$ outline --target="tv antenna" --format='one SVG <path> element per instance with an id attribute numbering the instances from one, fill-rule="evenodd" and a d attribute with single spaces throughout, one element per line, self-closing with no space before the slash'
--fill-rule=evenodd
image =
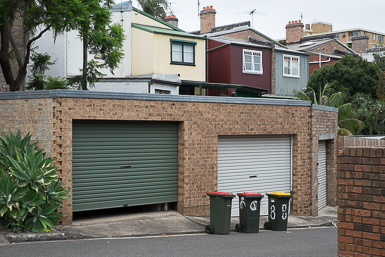
<path id="1" fill-rule="evenodd" d="M 169 2 L 169 7 L 170 15 L 174 15 L 173 11 L 172 10 L 172 4 L 177 4 L 177 2 Z"/>
<path id="2" fill-rule="evenodd" d="M 200 9 L 200 4 L 199 0 L 198 1 L 198 18 L 200 15 L 200 10 L 199 7 Z"/>
<path id="3" fill-rule="evenodd" d="M 254 9 L 250 11 L 249 15 L 252 15 L 252 29 L 253 27 L 254 19 L 253 18 L 254 12 L 257 10 L 255 9 Z"/>

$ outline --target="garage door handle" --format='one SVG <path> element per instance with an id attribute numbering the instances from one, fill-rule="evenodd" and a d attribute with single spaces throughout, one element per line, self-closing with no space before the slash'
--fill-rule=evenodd
<path id="1" fill-rule="evenodd" d="M 131 166 L 121 166 L 120 168 L 124 169 L 127 168 L 131 168 Z"/>
<path id="2" fill-rule="evenodd" d="M 252 176 L 249 176 L 249 178 L 256 178 L 258 176 L 256 175 Z"/>

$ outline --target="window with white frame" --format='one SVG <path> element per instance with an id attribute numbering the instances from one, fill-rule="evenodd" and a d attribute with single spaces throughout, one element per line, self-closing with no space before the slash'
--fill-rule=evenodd
<path id="1" fill-rule="evenodd" d="M 171 64 L 188 65 L 195 65 L 195 48 L 196 42 L 185 41 L 181 40 L 175 40 L 171 39 Z"/>
<path id="2" fill-rule="evenodd" d="M 372 33 L 372 40 L 376 40 L 376 34 L 374 33 Z"/>
<path id="3" fill-rule="evenodd" d="M 243 71 L 244 73 L 263 74 L 262 57 L 262 51 L 249 50 L 245 49 L 243 51 Z"/>
<path id="4" fill-rule="evenodd" d="M 283 74 L 284 76 L 295 77 L 300 77 L 299 69 L 300 67 L 300 58 L 299 56 L 283 55 Z"/>
<path id="5" fill-rule="evenodd" d="M 378 35 L 378 41 L 381 45 L 383 42 L 383 36 L 382 35 Z"/>

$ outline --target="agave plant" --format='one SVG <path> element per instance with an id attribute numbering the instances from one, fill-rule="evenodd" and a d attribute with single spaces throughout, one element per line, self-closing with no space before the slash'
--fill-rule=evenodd
<path id="1" fill-rule="evenodd" d="M 5 229 L 9 228 L 14 231 L 25 230 L 30 230 L 37 232 L 50 231 L 57 223 L 61 215 L 54 211 L 62 205 L 61 199 L 70 198 L 67 194 L 69 191 L 61 187 L 61 183 L 56 172 L 57 167 L 53 166 L 54 159 L 45 157 L 45 152 L 37 147 L 38 142 L 30 143 L 31 135 L 29 134 L 23 138 L 19 130 L 16 136 L 11 133 L 0 139 L 0 225 Z"/>
<path id="2" fill-rule="evenodd" d="M 318 99 L 313 89 L 308 89 L 308 93 L 295 89 L 294 88 L 295 100 L 305 100 L 310 101 L 314 104 L 329 106 L 333 107 L 338 108 L 338 122 L 339 130 L 338 134 L 345 136 L 355 134 L 362 130 L 365 126 L 361 120 L 357 119 L 358 117 L 357 113 L 354 110 L 351 103 L 344 103 L 344 93 L 340 92 L 330 94 L 330 97 L 328 94 L 331 88 L 331 84 L 326 84 L 324 88 L 320 92 Z"/>

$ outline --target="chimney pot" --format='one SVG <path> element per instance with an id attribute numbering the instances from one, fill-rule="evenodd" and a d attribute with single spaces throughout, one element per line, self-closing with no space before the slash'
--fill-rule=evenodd
<path id="1" fill-rule="evenodd" d="M 291 21 L 289 21 L 288 24 L 291 24 Z"/>
<path id="2" fill-rule="evenodd" d="M 206 10 L 206 7 L 203 7 L 203 10 Z"/>
<path id="3" fill-rule="evenodd" d="M 297 21 L 300 23 L 301 23 L 301 20 Z"/>
<path id="4" fill-rule="evenodd" d="M 213 6 L 211 4 L 210 9 L 213 9 Z"/>

